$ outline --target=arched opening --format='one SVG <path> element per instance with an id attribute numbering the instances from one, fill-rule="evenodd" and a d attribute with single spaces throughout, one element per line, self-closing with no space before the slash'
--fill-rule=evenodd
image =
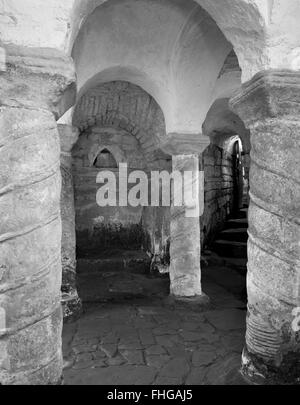
<path id="1" fill-rule="evenodd" d="M 107 149 L 103 149 L 97 156 L 95 160 L 94 161 L 93 166 L 98 169 L 109 168 L 113 169 L 117 169 L 118 167 L 118 165 L 114 157 L 111 152 Z"/>
<path id="2" fill-rule="evenodd" d="M 234 207 L 233 211 L 236 213 L 243 208 L 248 208 L 249 204 L 249 180 L 246 176 L 246 171 L 244 157 L 245 157 L 245 153 L 243 149 L 243 145 L 240 138 L 235 141 L 233 149 L 233 154 L 234 176 Z"/>
<path id="3" fill-rule="evenodd" d="M 140 136 L 140 151 L 148 167 L 155 167 L 158 161 L 171 162 L 159 152 L 159 134 L 148 142 L 148 130 L 139 132 L 128 106 L 116 114 L 111 104 L 99 110 L 96 97 L 84 98 L 93 80 L 95 85 L 121 80 L 140 86 L 158 102 L 164 113 L 167 136 L 174 167 L 198 167 L 200 146 L 207 146 L 201 134 L 201 127 L 212 102 L 217 107 L 230 97 L 234 77 L 241 74 L 242 90 L 229 103 L 251 129 L 251 201 L 248 251 L 249 255 L 247 339 L 243 359 L 243 373 L 255 383 L 299 383 L 299 224 L 299 160 L 295 154 L 298 149 L 299 109 L 299 1 L 221 0 L 68 0 L 31 1 L 1 1 L 0 85 L 1 89 L 1 181 L 0 204 L 1 211 L 0 318 L 0 384 L 60 383 L 62 374 L 60 288 L 61 259 L 70 276 L 63 295 L 76 300 L 75 275 L 72 177 L 70 173 L 71 153 L 65 142 L 73 129 L 62 130 L 61 155 L 61 176 L 59 172 L 59 139 L 55 120 L 73 103 L 75 92 L 74 56 L 78 78 L 78 98 L 88 102 L 90 114 L 79 123 L 82 149 L 104 115 L 108 121 L 101 127 L 100 141 L 85 156 L 81 168 L 88 187 L 91 170 L 115 170 L 125 162 L 122 150 L 101 139 L 110 136 L 116 125 L 120 135 Z M 73 340 L 75 365 L 73 372 L 89 368 L 88 379 L 103 383 L 107 374 L 94 368 L 115 367 L 113 375 L 119 384 L 117 365 L 127 361 L 123 375 L 132 374 L 129 383 L 147 375 L 149 384 L 224 382 L 222 366 L 237 362 L 225 356 L 238 332 L 232 333 L 240 313 L 240 301 L 218 301 L 218 310 L 209 310 L 199 316 L 188 311 L 180 318 L 179 311 L 151 310 L 139 307 L 133 311 L 117 313 L 105 323 L 106 313 L 98 312 L 92 320 L 87 316 L 79 324 Z M 204 157 L 204 170 L 209 166 L 214 178 L 228 177 L 229 168 L 233 179 L 223 190 L 218 186 L 206 193 L 219 211 L 235 213 L 241 205 L 241 171 L 248 180 L 250 144 L 247 131 L 239 125 L 237 117 L 232 117 L 230 125 L 220 125 L 210 133 L 213 145 Z M 179 298 L 205 298 L 201 291 L 199 219 L 188 221 L 182 215 L 172 212 L 172 260 Z M 163 229 L 149 241 L 151 255 L 161 252 Z M 239 135 L 241 141 L 234 139 L 230 152 L 221 138 Z M 89 323 L 101 332 L 91 344 Z M 154 358 L 158 351 L 165 356 L 166 367 Z M 63 186 L 61 202 L 66 198 L 67 204 L 59 208 L 61 177 Z M 75 346 L 84 335 L 84 354 Z M 147 222 L 150 228 L 159 216 L 150 214 Z M 235 234 L 240 234 L 241 218 L 236 218 Z M 95 242 L 94 227 L 86 239 Z M 231 71 L 238 59 L 241 70 Z M 143 110 L 142 116 L 153 113 L 151 108 Z M 63 237 L 65 244 L 61 242 L 61 221 L 63 225 Z M 222 169 L 224 156 L 228 167 Z M 236 348 L 239 363 L 241 350 Z M 131 353 L 133 341 L 137 350 Z M 81 153 L 77 148 L 77 164 Z M 87 366 L 86 361 L 93 361 L 92 366 Z M 206 338 L 206 347 L 200 342 Z"/>
<path id="4" fill-rule="evenodd" d="M 150 170 L 171 170 L 168 156 L 158 150 L 159 139 L 165 137 L 165 122 L 163 113 L 156 101 L 140 87 L 127 81 L 118 80 L 95 84 L 80 96 L 74 111 L 73 122 L 80 130 L 79 138 L 72 151 L 76 220 L 77 269 L 79 294 L 84 302 L 102 302 L 113 301 L 120 302 L 125 298 L 135 298 L 150 293 L 153 282 L 149 277 L 153 270 L 152 261 L 159 267 L 162 263 L 167 266 L 169 230 L 169 207 L 148 207 L 150 198 L 133 206 L 129 200 L 131 191 L 139 182 L 129 182 L 131 176 L 141 171 L 150 188 Z M 101 205 L 99 201 L 99 195 L 106 199 L 116 191 L 115 202 Z M 101 172 L 105 177 L 108 171 L 112 176 L 112 182 L 106 178 L 98 181 Z M 123 189 L 127 191 L 127 204 L 120 200 L 124 198 Z M 141 199 L 142 189 L 136 196 Z M 161 288 L 165 288 L 165 280 Z M 105 192 L 100 191 L 106 187 Z"/>
<path id="5" fill-rule="evenodd" d="M 251 2 L 246 0 L 236 1 L 227 0 L 221 4 L 218 0 L 196 0 L 192 2 L 184 2 L 184 6 L 197 5 L 203 8 L 218 25 L 229 42 L 231 42 L 236 52 L 243 71 L 244 81 L 246 81 L 263 67 L 263 63 L 266 59 L 266 48 L 265 44 L 267 27 L 267 23 L 274 4 L 257 1 Z M 66 47 L 71 54 L 71 52 L 80 30 L 91 13 L 98 7 L 107 3 L 112 0 L 97 0 L 91 3 L 86 0 L 76 0 L 73 5 L 71 20 L 71 31 L 67 38 Z M 175 7 L 183 4 L 179 2 L 173 2 Z M 274 26 L 278 24 L 277 19 L 274 19 Z M 295 11 L 297 6 L 293 4 Z M 249 51 L 245 54 L 245 48 Z M 247 46 L 251 43 L 252 47 Z M 296 25 L 296 21 L 292 23 Z M 239 35 L 235 35 L 238 31 Z"/>
<path id="6" fill-rule="evenodd" d="M 249 191 L 250 143 L 250 135 L 240 118 L 228 108 L 228 98 L 220 98 L 213 103 L 203 125 L 203 130 L 210 138 L 211 144 L 204 154 L 205 186 L 205 210 L 202 218 L 203 240 L 206 260 L 212 265 L 212 269 L 203 270 L 203 275 L 214 282 L 230 291 L 241 303 L 241 307 L 246 308 L 247 301 L 246 282 L 248 257 L 247 255 Z M 236 70 L 236 64 L 234 63 L 222 69 L 225 76 L 227 68 Z M 226 94 L 228 88 L 225 92 L 222 83 L 218 90 L 222 94 Z"/>
<path id="7" fill-rule="evenodd" d="M 193 2 L 179 2 L 163 1 L 120 2 L 116 0 L 105 4 L 94 11 L 82 27 L 72 53 L 77 69 L 79 94 L 72 122 L 80 131 L 81 135 L 73 151 L 75 190 L 78 274 L 84 278 L 83 285 L 92 279 L 95 287 L 95 273 L 99 273 L 99 267 L 107 273 L 113 273 L 119 262 L 122 276 L 118 283 L 106 283 L 110 276 L 102 279 L 102 288 L 116 298 L 121 290 L 128 297 L 128 285 L 123 277 L 130 266 L 131 257 L 128 252 L 138 251 L 138 244 L 142 245 L 144 253 L 148 253 L 147 269 L 153 268 L 161 272 L 167 272 L 170 258 L 170 210 L 162 207 L 158 209 L 136 207 L 129 213 L 127 207 L 117 210 L 112 207 L 95 207 L 96 184 L 95 159 L 102 150 L 118 146 L 123 157 L 118 162 L 132 162 L 130 168 L 148 171 L 154 168 L 172 171 L 171 162 L 173 158 L 160 151 L 165 135 L 179 134 L 178 139 L 185 135 L 184 142 L 201 137 L 201 126 L 209 110 L 219 76 L 226 74 L 231 67 L 230 60 L 224 68 L 224 62 L 233 49 L 209 14 Z M 127 349 L 128 341 L 112 357 L 114 361 L 130 361 L 150 367 L 153 359 L 150 346 L 161 343 L 169 362 L 170 354 L 185 347 L 192 351 L 200 344 L 203 322 L 197 309 L 195 315 L 188 309 L 183 317 L 199 327 L 197 341 L 193 347 L 189 338 L 195 339 L 193 326 L 176 327 L 180 332 L 173 342 L 167 334 L 146 336 L 139 332 L 146 347 L 143 358 L 128 359 L 139 345 L 136 337 L 132 337 L 132 330 L 128 332 L 132 351 Z M 233 316 L 234 329 L 243 330 L 245 321 L 245 304 L 228 296 L 228 291 L 220 290 L 209 281 L 209 293 L 223 310 L 223 304 L 230 306 L 224 317 Z M 216 333 L 226 340 L 225 334 L 210 310 L 204 323 L 211 338 Z M 224 221 L 229 215 L 232 201 L 217 194 L 212 198 L 215 205 L 220 204 L 225 211 Z M 82 176 L 82 170 L 91 175 L 93 201 L 86 197 L 87 176 Z M 153 310 L 155 316 L 162 310 L 165 324 L 169 326 L 173 313 L 160 307 Z M 85 301 L 95 301 L 99 292 L 88 287 Z M 191 165 L 199 165 L 198 154 L 189 148 Z M 188 234 L 189 228 L 179 222 L 172 225 L 177 228 L 179 237 L 186 239 L 180 233 L 183 228 Z M 125 242 L 126 257 L 115 247 Z M 138 305 L 137 317 L 149 313 Z M 232 162 L 232 151 L 225 150 L 224 157 Z M 137 282 L 134 286 L 135 297 L 142 293 Z M 241 346 L 244 335 L 240 332 L 237 346 Z M 234 366 L 237 375 L 240 355 Z M 151 297 L 157 297 L 157 283 Z M 123 228 L 134 230 L 122 235 Z M 240 151 L 236 150 L 235 155 L 236 161 L 240 156 Z M 159 299 L 167 297 L 165 290 Z M 101 343 L 101 351 L 106 350 L 105 345 Z M 175 322 L 180 322 L 176 311 Z M 204 171 L 210 165 L 204 162 Z M 108 252 L 113 252 L 113 256 L 105 256 Z M 239 133 L 230 131 L 230 136 Z M 144 259 L 139 258 L 139 267 Z M 198 217 L 195 222 L 199 230 Z M 107 299 L 107 295 L 102 295 L 101 299 Z M 186 271 L 194 270 L 187 267 Z"/>

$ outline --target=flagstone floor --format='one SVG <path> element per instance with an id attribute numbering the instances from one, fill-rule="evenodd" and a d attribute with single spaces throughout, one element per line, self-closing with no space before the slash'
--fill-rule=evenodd
<path id="1" fill-rule="evenodd" d="M 101 290 L 102 275 L 89 277 L 89 283 L 86 278 L 80 293 L 87 297 L 82 317 L 75 323 L 65 325 L 63 335 L 63 349 L 65 364 L 64 377 L 66 385 L 244 385 L 245 383 L 239 373 L 242 349 L 244 344 L 246 309 L 245 301 L 238 296 L 243 284 L 243 279 L 235 273 L 221 266 L 212 266 L 205 269 L 203 277 L 204 290 L 211 299 L 211 305 L 203 311 L 196 308 L 171 306 L 166 302 L 168 281 L 165 277 L 158 279 L 140 279 L 142 277 L 128 276 L 127 291 L 131 282 L 133 289 L 140 292 L 147 282 L 156 292 L 129 298 L 128 294 L 116 300 L 109 300 L 102 302 L 96 292 Z"/>

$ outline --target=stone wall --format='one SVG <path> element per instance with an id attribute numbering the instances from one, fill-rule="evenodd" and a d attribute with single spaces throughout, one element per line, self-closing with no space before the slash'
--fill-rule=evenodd
<path id="1" fill-rule="evenodd" d="M 124 81 L 116 81 L 114 82 L 104 83 L 96 87 L 91 89 L 81 97 L 76 107 L 74 115 L 74 125 L 79 128 L 81 132 L 86 131 L 88 128 L 96 126 L 100 128 L 114 128 L 125 131 L 131 134 L 136 138 L 148 163 L 156 159 L 154 155 L 160 140 L 166 135 L 164 116 L 161 109 L 155 100 L 140 87 Z"/>
<path id="2" fill-rule="evenodd" d="M 101 169 L 94 167 L 93 162 L 102 149 L 109 149 L 118 164 L 125 161 L 128 165 L 128 174 L 134 170 L 142 170 L 149 171 L 143 152 L 136 138 L 126 131 L 112 128 L 105 128 L 93 127 L 83 133 L 73 151 L 73 168 L 75 192 L 76 222 L 77 246 L 79 255 L 95 250 L 100 253 L 112 248 L 137 249 L 143 248 L 153 254 L 165 256 L 169 242 L 170 210 L 163 207 L 136 207 L 99 207 L 96 202 L 96 194 L 101 185 L 96 183 L 96 177 Z M 211 144 L 203 154 L 203 164 L 205 175 L 205 209 L 201 221 L 201 242 L 203 246 L 207 246 L 223 226 L 234 206 L 234 176 L 232 155 L 216 145 Z M 156 170 L 167 169 L 168 161 L 157 160 Z M 118 168 L 110 168 L 116 175 L 117 181 L 119 181 Z"/>
<path id="3" fill-rule="evenodd" d="M 99 207 L 96 203 L 96 193 L 100 186 L 96 184 L 96 177 L 100 170 L 92 165 L 101 150 L 106 149 L 112 154 L 117 163 L 127 162 L 129 170 L 171 170 L 167 156 L 157 151 L 158 144 L 165 135 L 165 126 L 163 114 L 155 100 L 139 87 L 127 82 L 118 81 L 102 84 L 90 90 L 81 97 L 74 114 L 74 122 L 80 129 L 82 134 L 73 154 L 74 160 L 77 244 L 79 252 L 92 249 L 103 250 L 116 247 L 137 249 L 141 247 L 155 255 L 161 255 L 165 257 L 169 242 L 170 213 L 169 209 L 162 208 Z M 211 144 L 202 155 L 205 174 L 205 211 L 201 221 L 201 245 L 208 245 L 223 226 L 228 216 L 233 210 L 234 191 L 232 155 L 216 145 Z"/>
<path id="4" fill-rule="evenodd" d="M 225 150 L 213 144 L 211 144 L 206 150 L 203 155 L 203 161 L 205 176 L 205 208 L 204 213 L 201 219 L 201 241 L 203 246 L 209 245 L 218 231 L 221 230 L 228 216 L 232 212 L 234 205 L 234 176 L 232 155 Z"/>
<path id="5" fill-rule="evenodd" d="M 117 166 L 121 163 L 128 163 L 128 175 L 133 170 L 143 170 L 148 172 L 152 169 L 162 170 L 168 167 L 167 156 L 157 150 L 157 146 L 161 138 L 165 136 L 165 123 L 163 114 L 157 102 L 140 87 L 124 81 L 102 83 L 86 92 L 80 99 L 76 107 L 74 115 L 74 122 L 81 132 L 80 138 L 73 152 L 74 163 L 77 246 L 79 254 L 92 250 L 103 251 L 113 248 L 138 249 L 142 247 L 153 254 L 157 251 L 157 237 L 164 234 L 166 210 L 162 208 L 122 207 L 109 207 L 101 208 L 96 203 L 96 194 L 101 185 L 96 185 L 96 177 L 100 170 L 92 165 L 100 152 L 105 149 L 111 153 L 117 164 L 113 170 L 118 174 Z"/>
<path id="6" fill-rule="evenodd" d="M 73 151 L 73 168 L 75 192 L 76 224 L 78 254 L 92 250 L 103 251 L 109 248 L 140 248 L 142 241 L 142 231 L 141 224 L 143 208 L 141 207 L 134 208 L 130 207 L 101 207 L 97 204 L 96 199 L 97 192 L 103 184 L 97 184 L 96 181 L 97 176 L 101 170 L 109 170 L 115 173 L 118 186 L 119 178 L 119 170 L 115 167 L 101 169 L 94 166 L 94 162 L 100 152 L 105 149 L 109 151 L 115 159 L 117 164 L 124 162 L 128 163 L 128 175 L 132 170 L 145 168 L 144 158 L 136 138 L 127 132 L 114 129 L 103 129 L 94 127 L 81 135 Z"/>
<path id="7" fill-rule="evenodd" d="M 135 137 L 123 130 L 93 127 L 82 134 L 73 151 L 73 170 L 75 194 L 77 247 L 79 255 L 94 252 L 100 253 L 112 249 L 132 249 L 137 250 L 141 248 L 152 254 L 159 254 L 165 251 L 168 244 L 169 232 L 169 208 L 161 207 L 100 207 L 97 203 L 96 198 L 97 192 L 102 185 L 95 182 L 100 171 L 107 170 L 114 172 L 117 180 L 117 201 L 119 201 L 118 187 L 119 181 L 119 167 L 103 168 L 95 167 L 94 163 L 99 153 L 104 150 L 109 150 L 118 167 L 120 163 L 128 163 L 128 177 L 133 170 L 142 170 L 148 173 L 147 162 Z M 163 170 L 168 167 L 168 161 L 159 158 L 154 165 L 156 170 Z M 129 191 L 134 185 L 128 185 Z"/>

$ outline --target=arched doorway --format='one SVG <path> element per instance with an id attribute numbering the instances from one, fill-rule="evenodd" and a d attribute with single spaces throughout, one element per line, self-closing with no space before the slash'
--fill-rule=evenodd
<path id="1" fill-rule="evenodd" d="M 129 184 L 130 177 L 138 172 L 143 172 L 150 188 L 150 170 L 171 170 L 170 158 L 158 150 L 158 140 L 165 135 L 164 116 L 156 101 L 140 87 L 125 81 L 113 81 L 96 85 L 83 94 L 74 111 L 73 122 L 80 130 L 79 138 L 72 151 L 76 220 L 77 270 L 79 294 L 84 302 L 102 302 L 146 295 L 147 283 L 140 275 L 149 275 L 151 271 L 166 262 L 169 240 L 169 207 L 149 207 L 149 199 L 134 206 L 123 202 L 124 196 L 120 194 L 121 187 L 125 186 L 129 196 L 134 184 Z M 107 187 L 103 196 L 106 200 L 112 192 L 116 191 L 116 203 L 100 204 L 97 198 L 103 187 Z M 108 172 L 114 177 L 113 183 L 100 183 L 99 176 Z M 151 281 L 147 280 L 150 288 Z"/>

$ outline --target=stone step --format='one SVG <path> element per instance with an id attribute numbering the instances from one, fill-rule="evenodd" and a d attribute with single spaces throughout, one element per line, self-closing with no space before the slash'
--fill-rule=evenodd
<path id="1" fill-rule="evenodd" d="M 236 219 L 232 219 L 226 222 L 226 226 L 225 224 L 226 229 L 235 229 L 248 228 L 248 223 L 247 218 L 240 218 Z"/>
<path id="2" fill-rule="evenodd" d="M 247 256 L 247 243 L 245 242 L 239 242 L 224 240 L 218 240 L 214 242 L 213 247 L 215 252 L 219 255 L 224 257 L 241 258 L 246 258 Z"/>
<path id="3" fill-rule="evenodd" d="M 133 252 L 119 252 L 118 254 L 105 257 L 79 258 L 77 261 L 77 271 L 79 274 L 96 273 L 113 273 L 128 272 L 133 273 L 144 274 L 149 273 L 151 263 L 151 259 L 146 253 L 140 252 L 133 254 Z"/>
<path id="4" fill-rule="evenodd" d="M 226 290 L 240 297 L 244 291 L 246 283 L 245 275 L 246 277 L 246 272 L 240 272 L 233 268 L 229 266 L 215 265 L 215 266 L 211 265 L 208 267 L 204 267 L 202 270 L 202 274 L 203 280 L 209 280 L 216 284 L 221 286 Z"/>
<path id="5" fill-rule="evenodd" d="M 242 209 L 235 215 L 237 219 L 249 218 L 248 217 L 248 208 L 244 208 Z"/>
<path id="6" fill-rule="evenodd" d="M 246 258 L 229 258 L 223 257 L 225 258 L 221 258 L 224 260 L 224 264 L 227 266 L 232 268 L 238 271 L 240 274 L 245 275 L 247 274 L 247 265 L 248 259 Z"/>
<path id="7" fill-rule="evenodd" d="M 212 252 L 211 255 L 206 257 L 206 262 L 207 262 L 209 266 L 224 266 L 229 267 L 234 270 L 235 270 L 242 275 L 246 275 L 247 271 L 247 258 L 241 258 L 223 257 L 219 255 L 215 252 Z"/>
<path id="8" fill-rule="evenodd" d="M 241 242 L 247 242 L 248 238 L 247 228 L 237 228 L 235 229 L 228 229 L 224 231 L 222 231 L 219 235 L 219 239 L 223 240 Z"/>

